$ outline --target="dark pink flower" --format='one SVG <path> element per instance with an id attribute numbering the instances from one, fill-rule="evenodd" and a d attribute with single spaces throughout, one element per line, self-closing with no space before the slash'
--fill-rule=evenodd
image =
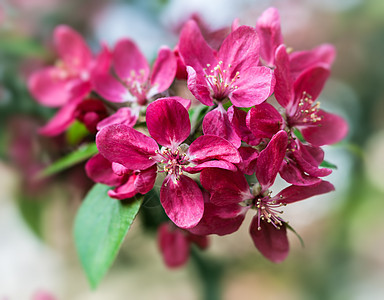
<path id="1" fill-rule="evenodd" d="M 136 103 L 140 105 L 146 105 L 148 101 L 155 95 L 165 91 L 170 87 L 175 77 L 177 66 L 176 58 L 172 50 L 166 47 L 160 49 L 151 71 L 147 60 L 137 47 L 134 42 L 128 39 L 122 39 L 117 44 L 113 52 L 112 62 L 117 78 L 111 75 L 108 71 L 98 73 L 94 78 L 93 82 L 96 90 L 102 97 L 112 102 L 129 102 Z"/>
<path id="2" fill-rule="evenodd" d="M 75 111 L 75 118 L 84 124 L 91 133 L 97 133 L 97 124 L 108 116 L 106 108 L 102 101 L 95 99 L 88 99 L 79 103 Z"/>
<path id="3" fill-rule="evenodd" d="M 190 251 L 191 244 L 195 244 L 201 248 L 201 249 L 205 249 L 208 245 L 208 238 L 205 236 L 200 236 L 194 235 L 187 231 L 177 227 L 171 223 L 164 223 L 159 226 L 158 231 L 158 245 L 163 256 L 163 259 L 166 265 L 170 268 L 175 268 L 183 266 L 189 259 Z"/>
<path id="4" fill-rule="evenodd" d="M 232 171 L 237 170 L 233 163 L 239 163 L 241 159 L 237 150 L 227 141 L 217 136 L 209 135 L 199 136 L 190 146 L 181 143 L 188 138 L 191 128 L 187 109 L 177 100 L 173 98 L 162 98 L 148 105 L 146 116 L 147 125 L 151 138 L 126 125 L 112 125 L 104 128 L 97 134 L 96 141 L 100 153 L 110 161 L 118 163 L 132 170 L 144 170 L 154 165 L 158 166 L 159 172 L 166 174 L 160 193 L 160 200 L 169 218 L 179 227 L 188 228 L 197 224 L 202 217 L 204 206 L 202 193 L 196 182 L 183 173 L 199 173 L 203 168 L 214 167 L 228 169 Z M 163 146 L 160 150 L 157 143 Z"/>
<path id="5" fill-rule="evenodd" d="M 268 68 L 258 66 L 259 54 L 259 40 L 255 29 L 245 26 L 240 26 L 226 37 L 218 51 L 213 50 L 204 39 L 196 22 L 192 21 L 188 21 L 185 25 L 181 33 L 179 44 L 179 51 L 187 67 L 188 77 L 188 87 L 194 96 L 202 103 L 209 106 L 213 105 L 214 101 L 219 102 L 224 102 L 230 99 L 233 105 L 240 107 L 247 107 L 261 103 L 267 99 L 273 92 L 274 81 L 273 72 Z"/>

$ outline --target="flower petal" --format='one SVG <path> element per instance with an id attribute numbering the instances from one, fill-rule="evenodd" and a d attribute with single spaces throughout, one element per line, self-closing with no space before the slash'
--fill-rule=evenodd
<path id="1" fill-rule="evenodd" d="M 29 90 L 33 96 L 41 105 L 49 107 L 59 107 L 63 105 L 68 102 L 71 96 L 69 86 L 68 88 L 69 80 L 65 80 L 60 78 L 59 70 L 54 67 L 47 67 L 33 73 L 29 78 L 28 82 L 28 86 Z"/>
<path id="2" fill-rule="evenodd" d="M 204 208 L 204 202 L 202 193 L 196 182 L 192 179 L 184 175 L 181 175 L 179 180 L 175 182 L 168 177 L 167 176 L 160 190 L 160 201 L 168 217 L 180 228 L 190 228 L 196 225 L 202 219 Z"/>
<path id="3" fill-rule="evenodd" d="M 153 139 L 125 125 L 117 124 L 118 125 L 113 125 L 103 128 L 96 136 L 96 143 L 100 153 L 110 161 L 119 163 L 132 170 L 144 170 L 155 164 L 155 162 L 149 158 L 155 155 L 155 151 L 158 150 L 158 145 Z"/>
<path id="4" fill-rule="evenodd" d="M 89 68 L 92 60 L 92 53 L 81 35 L 70 27 L 66 25 L 60 25 L 55 28 L 54 33 L 54 41 L 55 47 L 59 55 L 63 60 L 66 64 L 77 70 L 83 70 Z"/>
<path id="5" fill-rule="evenodd" d="M 151 86 L 155 86 L 158 93 L 162 92 L 169 88 L 173 81 L 175 77 L 177 66 L 176 58 L 173 52 L 168 47 L 164 47 L 159 50 L 158 56 L 155 62 L 154 61 L 153 69 L 151 77 Z"/>
<path id="6" fill-rule="evenodd" d="M 212 161 L 207 161 L 197 165 L 193 167 L 185 167 L 184 170 L 189 173 L 194 174 L 201 172 L 203 169 L 210 168 L 218 168 L 228 170 L 233 172 L 237 170 L 236 166 L 231 163 L 225 161 L 219 160 L 210 160 Z"/>
<path id="7" fill-rule="evenodd" d="M 116 45 L 113 54 L 113 65 L 116 72 L 119 78 L 124 79 L 131 79 L 142 83 L 146 82 L 149 76 L 149 71 L 150 71 L 148 63 L 145 57 L 133 41 L 129 39 L 121 39 Z"/>
<path id="8" fill-rule="evenodd" d="M 96 92 L 106 99 L 112 102 L 120 103 L 130 101 L 134 101 L 135 99 L 128 91 L 126 87 L 118 81 L 118 80 L 108 73 L 98 73 L 93 76 L 92 81 L 93 86 Z"/>
<path id="9" fill-rule="evenodd" d="M 217 159 L 227 161 L 233 163 L 240 163 L 241 159 L 240 155 L 235 147 L 231 143 L 224 139 L 220 137 L 212 135 L 204 135 L 199 137 L 193 142 L 188 149 L 188 155 L 194 163 L 199 164 L 203 162 L 208 161 L 213 159 Z"/>
<path id="10" fill-rule="evenodd" d="M 290 71 L 289 58 L 286 49 L 284 45 L 280 45 L 276 50 L 275 57 L 275 61 L 276 67 L 275 71 L 276 83 L 274 93 L 275 93 L 275 97 L 278 102 L 282 107 L 286 108 L 290 108 L 293 104 L 294 97 L 293 84 L 293 80 Z"/>
<path id="11" fill-rule="evenodd" d="M 254 243 L 256 247 L 262 254 L 265 257 L 271 261 L 277 263 L 282 262 L 287 256 L 289 252 L 289 246 L 285 224 L 279 230 L 273 225 L 262 220 L 260 223 L 261 230 L 258 230 L 258 221 L 257 217 L 254 217 L 251 223 L 250 228 L 250 234 Z"/>
<path id="12" fill-rule="evenodd" d="M 227 111 L 228 117 L 232 125 L 232 126 L 237 134 L 241 139 L 243 141 L 252 146 L 256 146 L 260 143 L 260 139 L 254 136 L 254 135 L 249 129 L 247 126 L 246 122 L 247 112 L 243 110 L 239 109 L 232 105 L 232 106 L 229 107 Z"/>
<path id="13" fill-rule="evenodd" d="M 273 93 L 275 84 L 275 78 L 273 72 L 274 71 L 267 67 L 262 67 L 252 66 L 245 70 L 240 73 L 240 78 L 235 83 L 238 88 L 233 91 L 229 96 L 232 104 L 238 107 L 248 107 L 259 104 L 263 102 Z"/>
<path id="14" fill-rule="evenodd" d="M 97 154 L 90 159 L 89 159 L 85 166 L 85 169 L 87 176 L 97 183 L 101 183 L 105 184 L 109 186 L 114 186 L 119 185 L 123 182 L 124 176 L 119 176 L 114 173 L 112 169 L 112 163 L 108 160 L 104 158 L 101 154 Z"/>
<path id="15" fill-rule="evenodd" d="M 265 149 L 261 151 L 257 160 L 256 176 L 259 182 L 262 187 L 262 191 L 267 190 L 273 183 L 279 170 L 286 152 L 288 141 L 288 137 L 285 131 L 282 130 L 275 134 L 272 138 Z"/>
<path id="16" fill-rule="evenodd" d="M 297 163 L 292 160 L 287 161 L 283 160 L 279 173 L 282 178 L 287 182 L 291 184 L 297 185 L 304 186 L 312 185 L 320 182 L 321 180 L 320 178 L 312 176 L 305 174 L 303 170 L 297 165 Z"/>
<path id="17" fill-rule="evenodd" d="M 260 55 L 264 63 L 268 66 L 274 66 L 274 61 L 275 51 L 277 47 L 283 43 L 283 38 L 281 33 L 280 16 L 278 11 L 275 7 L 271 7 L 264 11 L 257 21 L 256 28 L 257 32 L 259 36 L 261 45 L 260 50 Z"/>
<path id="18" fill-rule="evenodd" d="M 256 172 L 257 164 L 257 159 L 259 155 L 258 151 L 255 149 L 251 147 L 240 147 L 238 150 L 242 158 L 242 163 L 239 164 L 239 169 L 243 171 L 245 173 L 243 174 L 251 175 L 255 173 Z"/>
<path id="19" fill-rule="evenodd" d="M 280 130 L 284 128 L 284 120 L 280 114 L 271 104 L 267 103 L 262 103 L 250 109 L 248 113 L 246 121 L 248 127 L 254 136 L 258 138 L 270 138 Z"/>
<path id="20" fill-rule="evenodd" d="M 239 148 L 241 144 L 241 139 L 236 133 L 229 120 L 227 113 L 220 103 L 219 107 L 207 113 L 204 118 L 202 127 L 204 134 L 216 135 L 221 137 L 232 143 L 236 148 Z"/>
<path id="21" fill-rule="evenodd" d="M 203 104 L 209 106 L 214 105 L 213 100 L 211 94 L 204 76 L 197 74 L 197 72 L 192 67 L 188 66 L 187 67 L 188 78 L 187 82 L 188 88 L 191 92 L 196 98 L 198 100 Z"/>
<path id="22" fill-rule="evenodd" d="M 135 188 L 134 183 L 137 177 L 137 175 L 133 173 L 126 177 L 126 181 L 121 184 L 114 189 L 108 191 L 108 195 L 112 198 L 120 200 L 122 200 L 134 197 L 138 192 Z"/>
<path id="23" fill-rule="evenodd" d="M 157 175 L 157 167 L 158 166 L 154 165 L 143 171 L 138 172 L 137 175 L 136 179 L 134 183 L 136 189 L 138 193 L 143 194 L 145 194 L 149 192 L 153 187 L 155 183 Z"/>
<path id="24" fill-rule="evenodd" d="M 191 129 L 188 112 L 180 102 L 171 98 L 163 98 L 150 104 L 147 109 L 146 116 L 147 127 L 150 134 L 159 144 L 174 149 L 184 141 L 189 136 Z"/>
<path id="25" fill-rule="evenodd" d="M 110 125 L 117 124 L 123 124 L 127 126 L 132 127 L 136 124 L 138 117 L 136 114 L 132 113 L 132 110 L 128 107 L 122 107 L 113 114 L 110 116 L 104 119 L 97 124 L 97 130 L 101 130 L 101 129 Z"/>
<path id="26" fill-rule="evenodd" d="M 348 131 L 348 125 L 345 120 L 341 117 L 337 115 L 326 112 L 320 109 L 317 113 L 318 117 L 323 118 L 318 122 L 318 126 L 309 126 L 302 129 L 302 133 L 304 138 L 310 143 L 316 146 L 328 145 L 336 143 L 343 139 L 347 135 Z"/>
<path id="27" fill-rule="evenodd" d="M 334 186 L 330 183 L 326 181 L 322 181 L 316 184 L 307 186 L 296 186 L 292 185 L 286 188 L 273 198 L 276 200 L 276 203 L 284 203 L 288 204 L 302 200 L 318 195 L 327 193 L 335 190 Z"/>
<path id="28" fill-rule="evenodd" d="M 190 243 L 187 237 L 183 231 L 177 228 L 173 224 L 165 223 L 160 225 L 158 229 L 158 236 L 157 241 L 163 257 L 164 263 L 170 268 L 174 268 L 179 267 L 185 264 L 189 257 Z"/>

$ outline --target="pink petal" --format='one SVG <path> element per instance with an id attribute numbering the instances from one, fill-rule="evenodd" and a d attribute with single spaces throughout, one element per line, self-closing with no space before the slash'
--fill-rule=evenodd
<path id="1" fill-rule="evenodd" d="M 239 148 L 241 144 L 241 139 L 236 133 L 229 120 L 227 113 L 220 103 L 219 107 L 207 113 L 203 121 L 203 126 L 202 126 L 204 134 L 216 135 L 221 137 L 227 140 L 233 144 L 237 148 Z"/>
<path id="2" fill-rule="evenodd" d="M 238 150 L 242 158 L 242 162 L 239 167 L 244 173 L 244 174 L 251 175 L 255 173 L 256 172 L 257 164 L 257 159 L 259 155 L 258 151 L 255 149 L 251 147 L 240 147 Z"/>
<path id="3" fill-rule="evenodd" d="M 262 254 L 264 256 L 271 261 L 277 263 L 282 262 L 287 256 L 289 252 L 289 245 L 287 237 L 286 229 L 285 225 L 278 229 L 273 225 L 262 220 L 260 223 L 261 230 L 258 230 L 258 221 L 257 217 L 254 217 L 251 223 L 250 228 L 250 234 L 254 243 L 256 247 Z"/>
<path id="4" fill-rule="evenodd" d="M 213 66 L 217 65 L 217 61 L 213 51 L 204 39 L 198 26 L 195 21 L 191 20 L 186 22 L 182 30 L 180 35 L 179 46 L 179 52 L 183 59 L 186 66 L 191 66 L 198 73 L 202 72 L 204 67 L 205 69 L 208 63 Z"/>
<path id="5" fill-rule="evenodd" d="M 125 125 L 117 124 L 118 125 L 113 125 L 103 128 L 96 136 L 96 143 L 100 153 L 110 161 L 119 163 L 132 170 L 144 170 L 155 164 L 155 162 L 149 158 L 155 155 L 155 151 L 158 150 L 158 145 L 153 139 Z"/>
<path id="6" fill-rule="evenodd" d="M 254 28 L 247 26 L 241 26 L 229 34 L 223 42 L 220 48 L 218 53 L 218 57 L 222 62 L 223 68 L 230 72 L 229 78 L 235 77 L 236 72 L 240 72 L 240 76 L 242 76 L 242 71 L 252 66 L 257 66 L 259 58 L 259 51 L 260 45 L 258 36 L 256 31 Z M 231 68 L 227 68 L 230 64 Z"/>
<path id="7" fill-rule="evenodd" d="M 241 139 L 243 141 L 252 146 L 256 146 L 260 143 L 260 139 L 254 136 L 247 126 L 246 122 L 247 112 L 243 110 L 239 109 L 238 109 L 234 106 L 230 106 L 227 111 L 228 117 L 232 125 L 232 126 L 237 134 Z"/>
<path id="8" fill-rule="evenodd" d="M 64 25 L 60 25 L 55 28 L 54 35 L 54 43 L 57 51 L 59 55 L 63 60 L 66 64 L 77 70 L 83 70 L 89 68 L 92 60 L 92 54 L 90 50 L 82 36 L 77 32 L 68 26 Z"/>
<path id="9" fill-rule="evenodd" d="M 211 94 L 204 76 L 200 75 L 196 73 L 195 69 L 189 66 L 187 66 L 188 78 L 187 82 L 188 88 L 191 92 L 196 98 L 198 100 L 203 104 L 209 106 L 214 105 L 213 100 Z"/>
<path id="10" fill-rule="evenodd" d="M 127 126 L 132 127 L 136 124 L 138 117 L 137 115 L 132 113 L 132 110 L 128 107 L 123 107 L 116 111 L 115 113 L 101 121 L 97 124 L 97 130 L 101 130 L 101 129 L 110 125 L 117 124 L 123 124 Z"/>
<path id="11" fill-rule="evenodd" d="M 236 166 L 235 166 L 231 163 L 225 161 L 219 160 L 213 160 L 211 161 L 207 161 L 197 165 L 193 167 L 185 167 L 184 170 L 189 173 L 193 174 L 201 172 L 203 169 L 210 168 L 218 168 L 227 170 L 232 171 L 232 172 L 237 170 Z"/>
<path id="12" fill-rule="evenodd" d="M 262 103 L 252 108 L 248 113 L 246 121 L 248 127 L 254 136 L 258 138 L 272 138 L 272 136 L 280 130 L 284 128 L 284 121 L 282 117 L 278 111 L 274 107 L 268 103 Z"/>
<path id="13" fill-rule="evenodd" d="M 280 45 L 276 50 L 275 57 L 276 70 L 275 68 L 276 83 L 275 90 L 274 89 L 276 99 L 282 107 L 287 108 L 291 107 L 293 104 L 294 95 L 293 86 L 293 80 L 290 71 L 289 58 L 286 49 L 284 45 Z"/>
<path id="14" fill-rule="evenodd" d="M 214 159 L 224 160 L 233 163 L 238 163 L 242 160 L 237 150 L 231 143 L 224 139 L 220 137 L 212 135 L 204 135 L 197 138 L 190 146 L 188 150 L 188 155 L 192 161 L 197 164 Z"/>
<path id="15" fill-rule="evenodd" d="M 148 63 L 145 57 L 141 52 L 133 41 L 128 39 L 121 39 L 115 47 L 113 54 L 113 65 L 116 72 L 119 78 L 124 79 L 128 79 L 130 78 L 136 80 L 140 83 L 146 82 L 149 76 L 149 71 L 150 71 Z"/>
<path id="16" fill-rule="evenodd" d="M 58 69 L 54 67 L 47 67 L 33 73 L 30 77 L 28 81 L 28 86 L 29 90 L 33 96 L 41 105 L 51 107 L 59 107 L 63 105 L 68 102 L 71 97 L 69 87 L 68 89 L 69 80 L 65 80 L 60 78 Z"/>
<path id="17" fill-rule="evenodd" d="M 297 78 L 303 71 L 314 66 L 318 64 L 325 64 L 330 67 L 332 64 L 336 55 L 336 51 L 334 46 L 330 44 L 323 44 L 319 46 L 308 51 L 295 51 L 289 55 L 290 61 L 290 71 L 293 77 L 293 78 Z"/>
<path id="18" fill-rule="evenodd" d="M 347 135 L 348 131 L 348 125 L 345 120 L 341 117 L 337 115 L 326 112 L 322 110 L 317 111 L 317 116 L 322 117 L 321 121 L 319 121 L 317 126 L 309 126 L 302 129 L 302 133 L 305 140 L 314 145 L 317 146 L 327 145 L 336 143 L 342 140 Z"/>
<path id="19" fill-rule="evenodd" d="M 158 143 L 174 150 L 179 145 L 189 136 L 191 129 L 188 112 L 181 103 L 176 100 L 168 98 L 163 98 L 150 104 L 147 109 L 146 116 L 147 127 L 150 134 Z"/>
<path id="20" fill-rule="evenodd" d="M 194 226 L 199 222 L 203 215 L 204 207 L 204 202 L 202 192 L 194 180 L 184 175 L 181 175 L 179 180 L 175 183 L 167 176 L 160 190 L 160 201 L 168 217 L 180 228 L 190 228 Z"/>
<path id="21" fill-rule="evenodd" d="M 93 64 L 91 72 L 91 77 L 97 74 L 102 73 L 106 73 L 108 72 L 111 65 L 112 55 L 107 45 L 103 44 L 102 43 L 102 48 L 100 52 L 96 58 Z"/>
<path id="22" fill-rule="evenodd" d="M 286 188 L 273 198 L 278 203 L 291 203 L 295 202 L 309 198 L 313 196 L 324 194 L 335 190 L 334 186 L 330 183 L 326 181 L 322 181 L 316 184 L 308 186 L 296 186 L 292 185 Z"/>
<path id="23" fill-rule="evenodd" d="M 94 75 L 92 79 L 93 86 L 96 92 L 101 96 L 109 101 L 114 102 L 120 103 L 130 101 L 134 101 L 133 96 L 129 94 L 127 88 L 111 75 L 108 73 L 99 73 Z"/>
<path id="24" fill-rule="evenodd" d="M 229 96 L 230 99 L 233 105 L 239 107 L 248 107 L 259 104 L 263 102 L 273 93 L 275 82 L 275 78 L 273 72 L 274 71 L 267 67 L 262 67 L 252 66 L 247 69 L 240 72 L 240 78 L 235 83 L 238 88 L 233 91 Z"/>
<path id="25" fill-rule="evenodd" d="M 304 186 L 312 185 L 320 182 L 321 180 L 320 178 L 312 176 L 305 174 L 303 170 L 292 160 L 287 161 L 283 160 L 281 167 L 279 172 L 281 177 L 287 182 L 291 184 L 297 185 Z"/>
<path id="26" fill-rule="evenodd" d="M 283 43 L 283 38 L 281 32 L 280 20 L 280 16 L 278 11 L 275 7 L 271 7 L 265 10 L 258 20 L 256 25 L 256 29 L 258 34 L 260 38 L 261 45 L 260 50 L 260 55 L 265 64 L 269 66 L 274 66 L 274 56 L 276 48 Z"/>
<path id="27" fill-rule="evenodd" d="M 195 227 L 187 229 L 192 233 L 198 235 L 203 235 L 216 234 L 220 236 L 230 234 L 238 230 L 244 220 L 245 214 L 241 212 L 241 207 L 237 204 L 225 206 L 217 206 L 210 203 L 206 203 L 204 209 L 204 214 L 202 218 L 198 224 Z"/>
<path id="28" fill-rule="evenodd" d="M 178 101 L 179 103 L 183 105 L 186 110 L 188 111 L 191 105 L 191 100 L 182 98 L 182 97 L 177 96 L 174 96 L 170 97 L 166 97 L 157 99 L 157 100 L 164 99 L 170 99 Z"/>
<path id="29" fill-rule="evenodd" d="M 145 194 L 149 192 L 153 187 L 155 183 L 157 175 L 157 167 L 158 166 L 154 165 L 143 171 L 138 172 L 137 175 L 134 185 L 137 192 L 141 194 Z"/>
<path id="30" fill-rule="evenodd" d="M 257 162 L 256 176 L 258 180 L 264 191 L 270 187 L 273 183 L 279 170 L 286 152 L 288 141 L 288 137 L 286 132 L 282 130 L 275 134 L 272 138 L 265 149 L 260 152 Z"/>
<path id="31" fill-rule="evenodd" d="M 210 169 L 206 169 L 201 172 L 200 180 L 202 185 L 211 195 L 210 201 L 215 205 L 222 206 L 239 203 L 245 200 L 253 198 L 252 194 L 251 196 L 249 185 L 241 171 L 235 172 L 213 168 Z"/>
<path id="32" fill-rule="evenodd" d="M 128 180 L 119 186 L 117 186 L 114 190 L 110 190 L 108 191 L 108 195 L 112 198 L 120 200 L 122 200 L 134 197 L 138 192 L 135 188 L 134 183 L 137 177 L 137 175 L 135 174 L 131 174 L 128 178 Z"/>
<path id="33" fill-rule="evenodd" d="M 160 249 L 163 256 L 163 259 L 168 268 L 173 268 L 180 267 L 186 263 L 189 257 L 190 242 L 188 240 L 186 235 L 183 231 L 168 223 L 165 223 L 159 226 L 158 233 L 158 244 Z"/>
<path id="34" fill-rule="evenodd" d="M 124 176 L 119 176 L 114 173 L 112 169 L 112 163 L 108 160 L 104 158 L 101 154 L 96 154 L 86 163 L 85 168 L 87 176 L 97 183 L 101 183 L 105 184 L 109 186 L 113 186 L 120 185 L 124 179 Z"/>
<path id="35" fill-rule="evenodd" d="M 39 133 L 46 136 L 55 136 L 65 131 L 75 119 L 75 112 L 78 105 L 83 99 L 83 97 L 78 97 L 72 99 L 59 110 L 54 116 L 46 125 L 39 129 Z"/>
<path id="36" fill-rule="evenodd" d="M 151 87 L 156 86 L 157 93 L 160 93 L 164 91 L 169 88 L 173 81 L 175 77 L 177 66 L 176 58 L 172 51 L 168 47 L 164 47 L 159 50 L 158 56 L 155 62 L 154 61 L 153 69 L 151 77 Z"/>
<path id="37" fill-rule="evenodd" d="M 112 162 L 112 169 L 114 173 L 120 176 L 121 176 L 132 173 L 133 170 L 131 170 L 120 164 L 115 162 Z"/>

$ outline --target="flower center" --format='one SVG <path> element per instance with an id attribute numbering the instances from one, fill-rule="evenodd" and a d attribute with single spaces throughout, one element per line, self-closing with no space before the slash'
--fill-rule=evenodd
<path id="1" fill-rule="evenodd" d="M 304 91 L 302 97 L 299 102 L 298 107 L 294 116 L 293 117 L 295 125 L 317 125 L 314 123 L 316 123 L 322 120 L 322 117 L 318 115 L 319 110 L 320 106 L 320 102 L 315 102 L 312 98 L 308 93 Z"/>
<path id="2" fill-rule="evenodd" d="M 184 166 L 189 165 L 189 158 L 186 153 L 187 145 L 183 144 L 176 148 L 176 150 L 171 150 L 173 149 L 163 147 L 160 151 L 156 150 L 157 155 L 155 159 L 156 159 L 159 170 L 160 173 L 165 172 L 173 181 L 175 184 L 179 180 L 181 175 L 183 175 Z"/>
<path id="3" fill-rule="evenodd" d="M 228 64 L 228 69 L 223 69 L 223 62 L 219 60 L 219 64 L 213 67 L 209 64 L 205 65 L 208 67 L 203 68 L 205 78 L 211 89 L 213 93 L 213 97 L 217 100 L 221 100 L 225 99 L 228 95 L 239 87 L 235 84 L 236 80 L 240 78 L 240 73 L 237 71 L 231 80 L 230 75 L 229 69 L 233 66 L 230 64 Z"/>
<path id="4" fill-rule="evenodd" d="M 148 87 L 149 83 L 148 82 L 145 74 L 145 70 L 141 69 L 138 74 L 133 70 L 131 70 L 130 75 L 129 77 L 123 80 L 123 82 L 127 88 L 127 92 L 125 96 L 126 101 L 132 102 L 136 102 L 141 105 L 145 105 L 147 100 L 146 98 L 146 94 Z"/>

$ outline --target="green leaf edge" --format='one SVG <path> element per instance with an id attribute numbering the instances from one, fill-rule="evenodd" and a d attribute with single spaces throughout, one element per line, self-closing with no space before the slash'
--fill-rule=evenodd
<path id="1" fill-rule="evenodd" d="M 285 224 L 287 228 L 288 229 L 294 233 L 299 240 L 302 247 L 304 248 L 305 246 L 304 241 L 300 235 L 296 232 L 292 226 L 290 226 L 286 221 Z"/>

